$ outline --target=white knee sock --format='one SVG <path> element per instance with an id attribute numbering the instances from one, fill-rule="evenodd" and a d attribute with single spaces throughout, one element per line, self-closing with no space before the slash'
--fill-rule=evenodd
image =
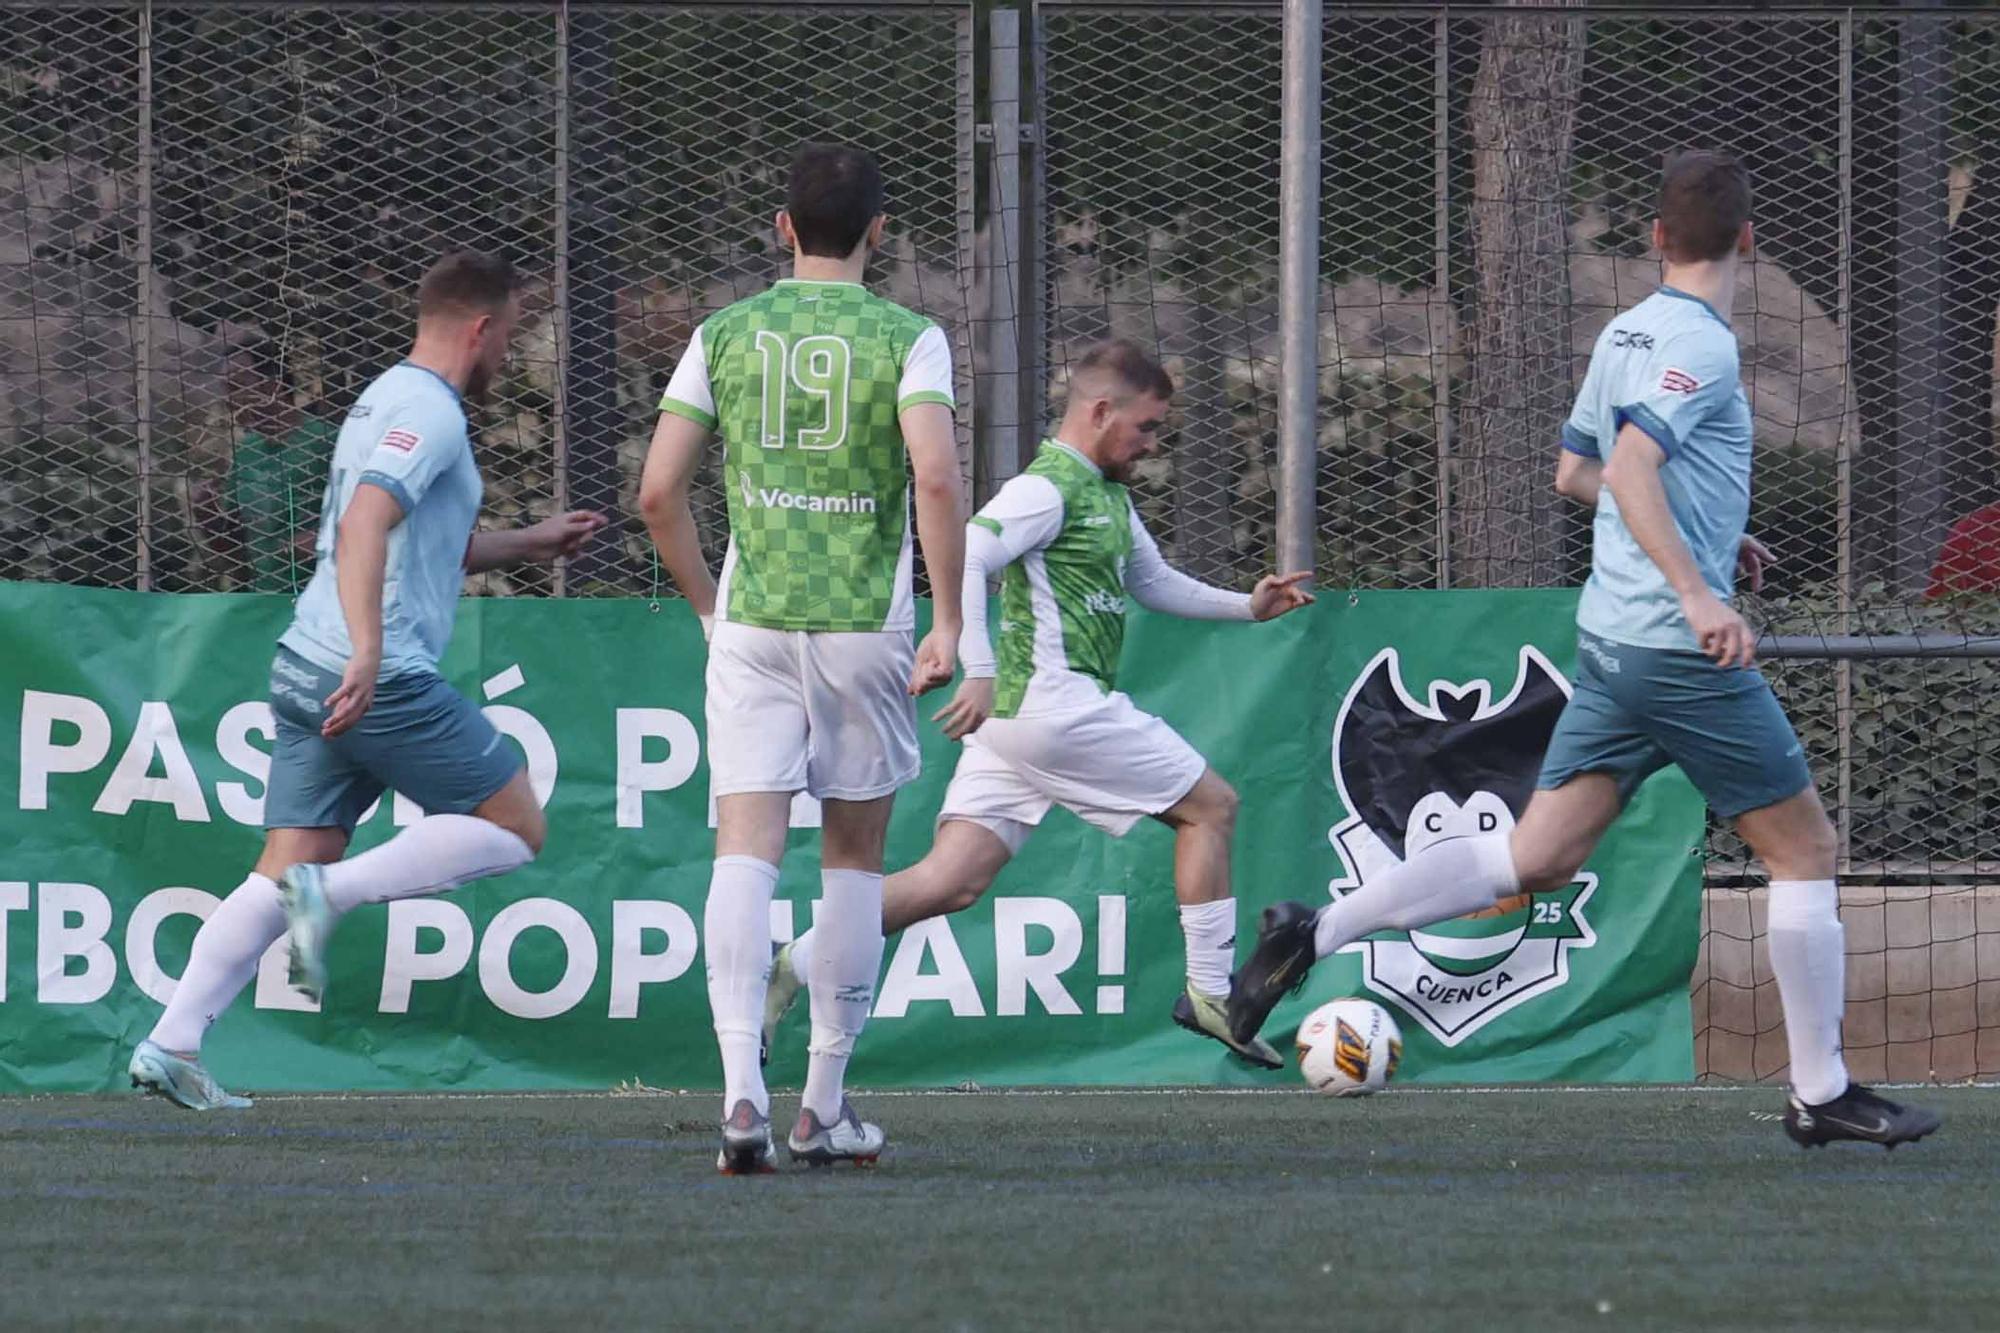
<path id="1" fill-rule="evenodd" d="M 721 856 L 715 861 L 703 918 L 703 946 L 712 1019 L 722 1058 L 725 1087 L 723 1116 L 740 1100 L 749 1099 L 761 1114 L 769 1114 L 769 1099 L 759 1061 L 764 1002 L 772 957 L 770 907 L 779 873 L 777 866 L 752 856 Z"/>
<path id="2" fill-rule="evenodd" d="M 1388 929 L 1412 930 L 1494 906 L 1496 901 L 1519 894 L 1519 883 L 1511 858 L 1509 835 L 1500 833 L 1439 841 L 1368 884 L 1344 896 L 1320 911 L 1316 923 L 1316 950 L 1322 958 L 1376 931 Z"/>
<path id="3" fill-rule="evenodd" d="M 1232 897 L 1205 903 L 1180 905 L 1178 911 L 1184 935 L 1187 980 L 1196 991 L 1213 996 L 1228 995 L 1234 960 L 1236 937 L 1236 900 Z"/>
<path id="4" fill-rule="evenodd" d="M 842 1102 L 845 1068 L 871 1009 L 884 950 L 882 930 L 883 874 L 849 869 L 822 871 L 822 899 L 808 977 L 811 1023 L 808 1070 L 802 1100 L 803 1108 L 813 1111 L 824 1125 L 837 1118 Z"/>
<path id="5" fill-rule="evenodd" d="M 469 881 L 510 871 L 532 860 L 534 853 L 518 835 L 485 819 L 470 815 L 440 814 L 426 816 L 380 846 L 327 868 L 325 884 L 328 903 L 340 913 L 361 905 L 442 892 Z"/>
<path id="6" fill-rule="evenodd" d="M 187 967 L 149 1039 L 168 1050 L 183 1054 L 198 1053 L 208 1027 L 255 976 L 261 955 L 285 931 L 285 918 L 275 882 L 254 872 L 205 920 L 194 939 Z"/>
<path id="7" fill-rule="evenodd" d="M 1844 931 L 1838 916 L 1838 888 L 1833 880 L 1774 881 L 1770 884 L 1768 922 L 1770 960 L 1782 999 L 1793 1090 L 1808 1104 L 1821 1104 L 1843 1094 L 1849 1082 L 1841 1047 L 1841 1026 L 1844 1013 Z"/>

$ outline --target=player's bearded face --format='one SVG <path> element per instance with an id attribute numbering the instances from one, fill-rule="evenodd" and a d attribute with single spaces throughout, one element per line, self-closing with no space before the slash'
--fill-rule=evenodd
<path id="1" fill-rule="evenodd" d="M 1164 425 L 1168 407 L 1166 400 L 1149 394 L 1141 394 L 1128 399 L 1114 407 L 1106 424 L 1103 451 L 1103 470 L 1107 479 L 1123 484 L 1132 480 L 1140 461 L 1156 453 L 1160 447 L 1159 434 Z"/>
<path id="2" fill-rule="evenodd" d="M 466 384 L 464 397 L 470 401 L 480 401 L 505 364 L 512 336 L 519 319 L 519 302 L 510 302 L 507 308 L 490 319 L 481 330 L 479 353 Z"/>

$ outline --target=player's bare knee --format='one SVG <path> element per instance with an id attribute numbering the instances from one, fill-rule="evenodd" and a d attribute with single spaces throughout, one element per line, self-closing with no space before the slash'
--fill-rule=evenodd
<path id="1" fill-rule="evenodd" d="M 1524 864 L 1518 861 L 1516 867 L 1521 893 L 1542 893 L 1558 891 L 1573 883 L 1581 867 L 1581 858 L 1543 855 Z"/>
<path id="2" fill-rule="evenodd" d="M 1225 834 L 1232 833 L 1240 808 L 1240 797 L 1234 788 L 1226 781 L 1216 778 L 1214 783 L 1216 790 L 1212 800 L 1213 814 L 1209 822 Z"/>
<path id="3" fill-rule="evenodd" d="M 330 864 L 343 859 L 349 839 L 348 831 L 340 828 L 276 829 L 267 831 L 264 848 L 255 867 L 255 872 L 274 880 L 293 864 Z"/>
<path id="4" fill-rule="evenodd" d="M 996 881 L 1004 862 L 997 863 L 981 860 L 965 865 L 961 868 L 954 896 L 958 903 L 954 910 L 962 910 L 974 905 L 984 897 Z"/>
<path id="5" fill-rule="evenodd" d="M 1228 782 L 1209 769 L 1184 798 L 1165 815 L 1166 822 L 1178 828 L 1193 827 L 1215 830 L 1226 836 L 1232 834 L 1241 799 Z"/>
<path id="6" fill-rule="evenodd" d="M 1521 893 L 1542 893 L 1558 891 L 1573 883 L 1588 853 L 1575 847 L 1521 836 L 1518 832 L 1509 845 Z"/>
<path id="7" fill-rule="evenodd" d="M 531 798 L 524 802 L 495 802 L 483 807 L 474 814 L 490 823 L 515 835 L 528 847 L 531 857 L 539 856 L 545 841 L 547 829 L 546 816 L 538 804 Z"/>
<path id="8" fill-rule="evenodd" d="M 1830 820 L 1822 815 L 1814 820 L 1802 821 L 1800 826 L 1781 838 L 1764 838 L 1765 846 L 1752 846 L 1774 880 L 1810 880 L 1829 879 L 1835 876 L 1838 854 L 1838 835 Z"/>
<path id="9" fill-rule="evenodd" d="M 967 910 L 979 902 L 991 884 L 991 877 L 980 878 L 975 877 L 970 879 L 960 879 L 949 884 L 943 897 L 945 914 L 955 913 Z"/>
<path id="10" fill-rule="evenodd" d="M 531 806 L 529 810 L 516 817 L 508 824 L 504 825 L 527 845 L 532 856 L 539 856 L 545 841 L 547 830 L 546 816 L 538 806 Z"/>

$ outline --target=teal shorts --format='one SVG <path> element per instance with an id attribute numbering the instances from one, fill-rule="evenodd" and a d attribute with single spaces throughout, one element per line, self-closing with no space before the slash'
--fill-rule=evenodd
<path id="1" fill-rule="evenodd" d="M 1621 800 L 1628 800 L 1643 780 L 1669 763 L 1680 766 L 1717 814 L 1728 819 L 1789 799 L 1812 785 L 1802 746 L 1767 681 L 1755 668 L 1722 668 L 1699 652 L 1656 649 L 1616 643 L 1580 632 L 1576 688 L 1559 719 L 1546 751 L 1538 787 L 1550 791 L 1585 773 L 1605 773 L 1617 779 Z"/>
<path id="2" fill-rule="evenodd" d="M 405 675 L 379 681 L 371 706 L 353 728 L 330 740 L 321 735 L 325 700 L 340 685 L 340 677 L 280 647 L 270 669 L 270 700 L 275 720 L 275 740 L 265 805 L 265 828 L 352 828 L 385 789 L 403 793 L 428 813 L 469 813 L 504 787 L 523 766 L 520 757 L 474 704 L 433 674 Z"/>

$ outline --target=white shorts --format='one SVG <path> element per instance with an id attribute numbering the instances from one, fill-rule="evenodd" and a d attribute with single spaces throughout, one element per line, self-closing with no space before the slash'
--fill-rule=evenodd
<path id="1" fill-rule="evenodd" d="M 1121 837 L 1142 818 L 1166 812 L 1188 794 L 1208 767 L 1202 756 L 1166 722 L 1139 709 L 1122 692 L 1099 696 L 1092 686 L 1089 697 L 1059 711 L 1038 711 L 1026 717 L 990 718 L 966 741 L 937 822 L 959 818 L 988 828 L 1015 853 L 1053 804 L 1060 804 L 1090 824 Z"/>
<path id="2" fill-rule="evenodd" d="M 915 652 L 908 632 L 824 632 L 779 630 L 721 621 L 714 626 L 705 676 L 711 796 L 804 790 L 815 797 L 859 801 L 887 796 L 912 780 L 920 770 L 914 709 L 908 690 Z"/>

